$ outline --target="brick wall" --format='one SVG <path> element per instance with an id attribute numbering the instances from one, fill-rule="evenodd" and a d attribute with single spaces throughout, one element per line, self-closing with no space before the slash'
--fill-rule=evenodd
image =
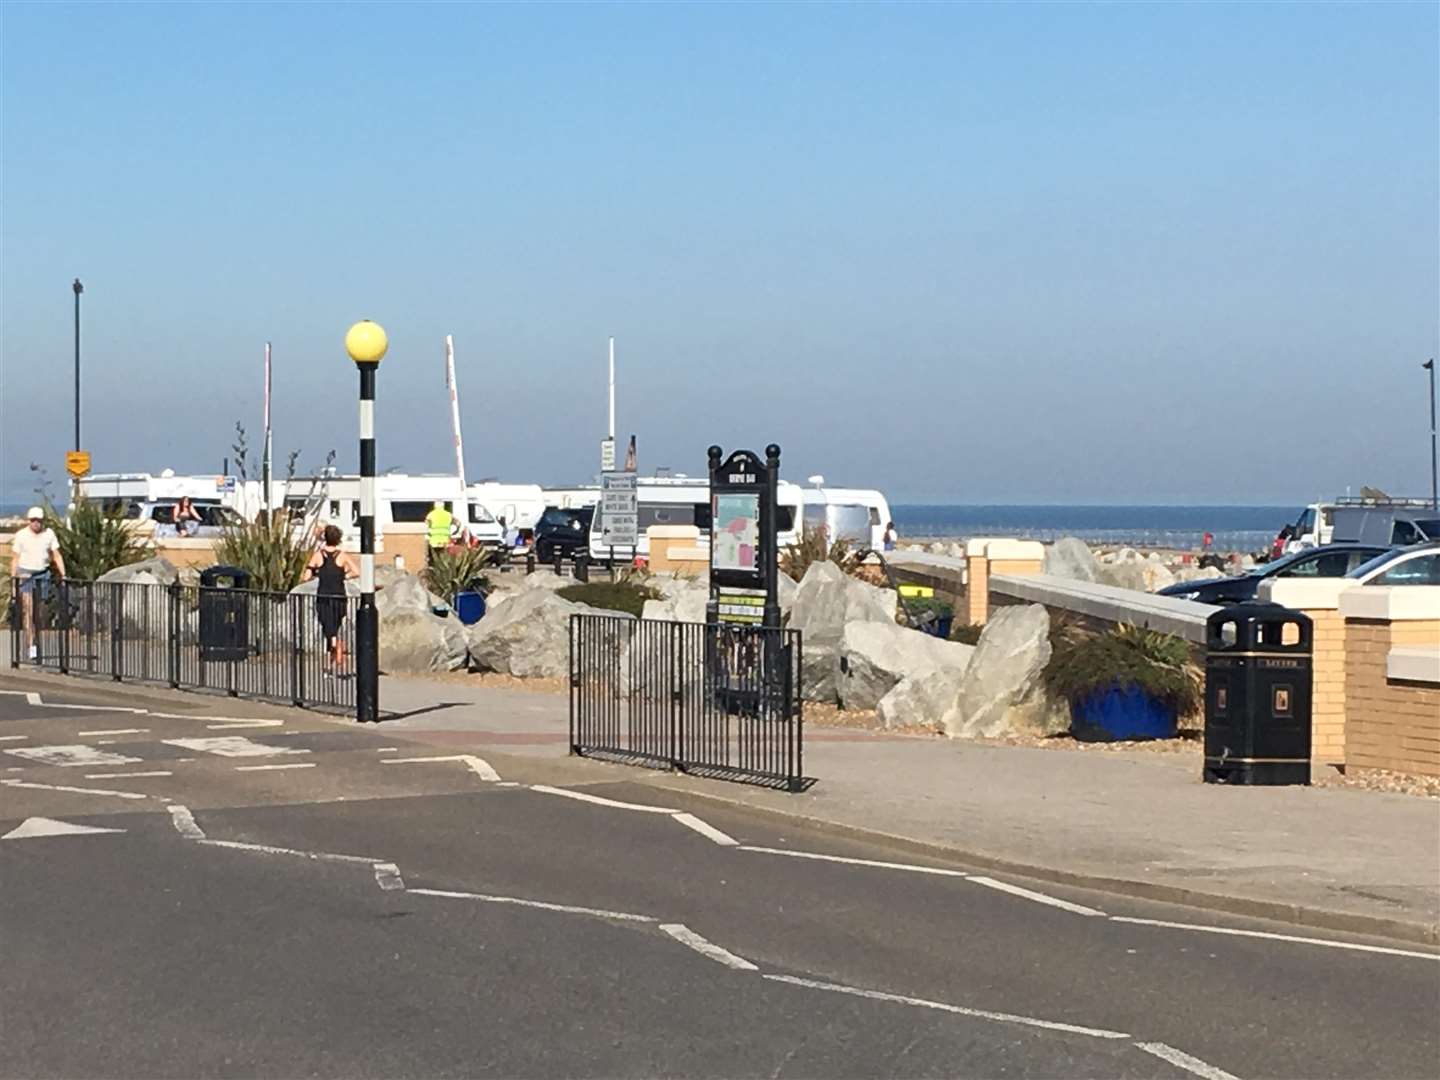
<path id="1" fill-rule="evenodd" d="M 1337 610 L 1312 610 L 1308 612 L 1313 624 L 1312 760 L 1326 764 L 1340 764 L 1346 761 L 1346 623 Z"/>
<path id="2" fill-rule="evenodd" d="M 1440 620 L 1393 621 L 1353 617 L 1346 620 L 1344 701 L 1346 710 L 1345 757 L 1347 768 L 1375 768 L 1440 776 L 1440 684 L 1410 682 L 1387 678 L 1387 662 L 1392 647 L 1440 647 Z"/>

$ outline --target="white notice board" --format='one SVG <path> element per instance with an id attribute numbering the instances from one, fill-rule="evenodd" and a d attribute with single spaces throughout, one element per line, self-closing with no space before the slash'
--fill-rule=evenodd
<path id="1" fill-rule="evenodd" d="M 610 547 L 636 547 L 638 540 L 638 514 L 635 472 L 604 472 L 602 476 L 601 514 L 602 518 L 602 541 Z"/>

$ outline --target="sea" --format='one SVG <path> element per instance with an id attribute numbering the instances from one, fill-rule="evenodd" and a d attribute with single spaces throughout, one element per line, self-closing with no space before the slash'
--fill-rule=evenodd
<path id="1" fill-rule="evenodd" d="M 1094 545 L 1124 545 L 1181 549 L 1199 548 L 1206 532 L 1213 534 L 1216 549 L 1249 552 L 1266 548 L 1283 525 L 1294 521 L 1300 512 L 1297 506 L 1050 505 L 893 505 L 892 513 L 901 538 L 927 538 L 1010 537 L 1050 541 L 1071 535 Z"/>

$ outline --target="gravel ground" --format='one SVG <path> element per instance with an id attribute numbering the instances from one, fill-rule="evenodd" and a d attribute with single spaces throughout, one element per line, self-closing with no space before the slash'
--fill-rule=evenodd
<path id="1" fill-rule="evenodd" d="M 1398 793 L 1436 799 L 1440 799 L 1440 776 L 1430 776 L 1400 773 L 1378 769 L 1366 769 L 1343 773 L 1330 773 L 1313 781 L 1316 786 L 1350 788 Z"/>

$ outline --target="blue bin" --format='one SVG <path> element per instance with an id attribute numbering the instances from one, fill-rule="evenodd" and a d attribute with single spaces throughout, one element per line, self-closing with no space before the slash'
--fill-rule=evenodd
<path id="1" fill-rule="evenodd" d="M 484 616 L 486 609 L 485 599 L 483 593 L 473 591 L 458 593 L 455 598 L 454 609 L 459 620 L 465 625 L 471 625 L 477 622 Z"/>
<path id="2" fill-rule="evenodd" d="M 1091 695 L 1072 705 L 1072 716 L 1077 736 L 1113 740 L 1129 740 L 1176 737 L 1176 716 L 1173 708 L 1155 700 L 1141 689 L 1133 686 L 1115 687 Z"/>

